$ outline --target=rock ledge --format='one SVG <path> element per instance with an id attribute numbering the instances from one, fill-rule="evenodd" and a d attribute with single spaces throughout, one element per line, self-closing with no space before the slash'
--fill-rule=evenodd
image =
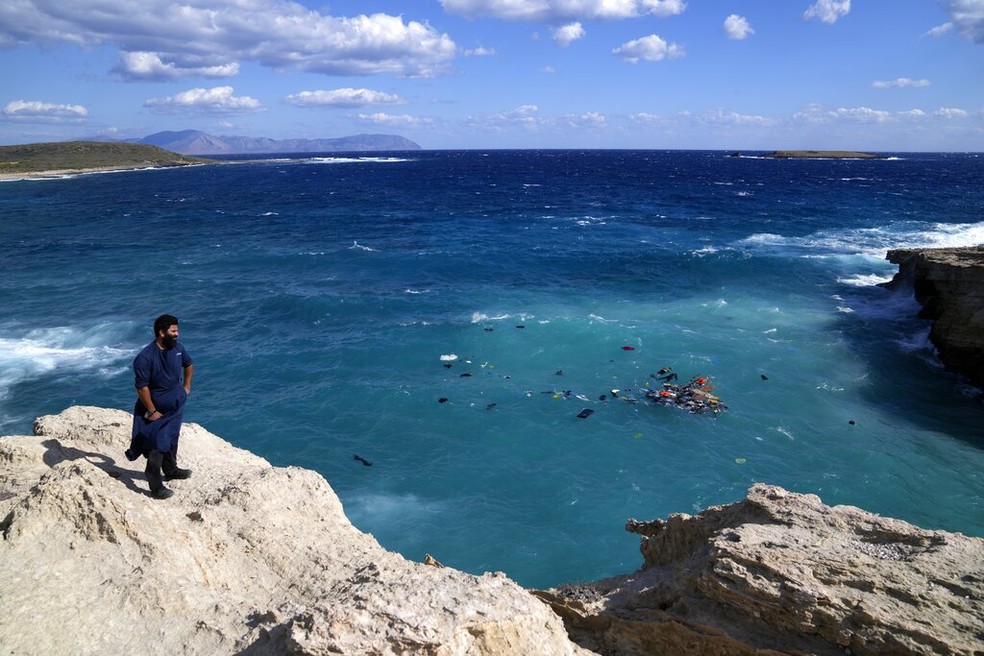
<path id="1" fill-rule="evenodd" d="M 572 636 L 582 645 L 603 654 L 761 655 L 782 653 L 811 654 L 958 654 L 970 656 L 984 654 L 984 539 L 939 531 L 927 531 L 898 520 L 884 518 L 851 506 L 825 506 L 816 495 L 795 494 L 778 487 L 756 484 L 743 502 L 710 508 L 696 516 L 681 514 L 649 522 L 630 521 L 627 530 L 642 535 L 643 568 L 631 574 L 584 585 L 569 585 L 540 593 L 564 617 Z"/>
<path id="2" fill-rule="evenodd" d="M 57 415 L 38 418 L 34 436 L 0 438 L 0 653 L 7 654 L 367 654 L 587 654 L 569 640 L 561 620 L 547 606 L 502 574 L 469 575 L 456 570 L 409 562 L 350 525 L 335 494 L 321 475 L 305 469 L 273 467 L 257 456 L 235 448 L 193 423 L 182 429 L 182 463 L 195 469 L 193 479 L 170 482 L 177 494 L 165 502 L 148 497 L 141 463 L 129 463 L 121 456 L 128 443 L 130 415 L 122 411 L 76 406 Z"/>

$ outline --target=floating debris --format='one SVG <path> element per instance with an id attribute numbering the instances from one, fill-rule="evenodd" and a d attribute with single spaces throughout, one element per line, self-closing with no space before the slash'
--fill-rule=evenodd
<path id="1" fill-rule="evenodd" d="M 717 396 L 710 393 L 713 389 L 707 377 L 696 377 L 681 385 L 666 382 L 662 385 L 662 389 L 651 389 L 645 390 L 644 394 L 651 402 L 663 405 L 670 405 L 684 409 L 693 414 L 718 413 L 727 408 Z"/>

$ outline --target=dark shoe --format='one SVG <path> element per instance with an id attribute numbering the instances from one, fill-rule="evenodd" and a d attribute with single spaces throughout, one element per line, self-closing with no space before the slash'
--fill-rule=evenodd
<path id="1" fill-rule="evenodd" d="M 131 448 L 125 451 L 126 458 L 130 461 L 135 461 L 141 454 Z"/>
<path id="2" fill-rule="evenodd" d="M 164 474 L 164 480 L 168 481 L 178 479 L 187 479 L 191 477 L 192 473 L 192 469 L 183 469 L 179 468 L 172 471 Z"/>
<path id="3" fill-rule="evenodd" d="M 159 499 L 168 499 L 174 495 L 174 491 L 166 487 L 162 487 L 157 490 L 152 492 L 152 497 Z"/>

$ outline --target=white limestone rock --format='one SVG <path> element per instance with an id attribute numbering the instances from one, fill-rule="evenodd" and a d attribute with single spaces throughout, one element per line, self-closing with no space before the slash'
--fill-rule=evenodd
<path id="1" fill-rule="evenodd" d="M 72 407 L 57 415 L 41 417 L 35 422 L 35 436 L 0 437 L 0 653 L 7 654 L 340 654 L 587 654 L 569 640 L 561 620 L 551 609 L 502 574 L 472 576 L 453 569 L 416 564 L 382 548 L 373 537 L 352 527 L 331 487 L 319 474 L 305 469 L 275 467 L 251 453 L 236 448 L 196 424 L 184 425 L 181 440 L 181 465 L 195 469 L 192 479 L 168 482 L 177 493 L 167 501 L 150 498 L 142 470 L 145 461 L 129 462 L 122 456 L 129 443 L 130 413 L 93 407 Z"/>

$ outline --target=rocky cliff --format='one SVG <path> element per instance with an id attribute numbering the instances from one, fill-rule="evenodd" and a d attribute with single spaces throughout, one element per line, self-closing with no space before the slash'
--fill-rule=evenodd
<path id="1" fill-rule="evenodd" d="M 120 457 L 128 442 L 130 415 L 119 410 L 75 407 L 37 420 L 33 436 L 0 437 L 0 653 L 7 654 L 389 654 L 457 655 L 642 654 L 984 654 L 984 540 L 923 529 L 847 506 L 827 507 L 816 497 L 756 484 L 742 502 L 649 522 L 629 521 L 628 529 L 642 536 L 643 568 L 629 575 L 530 594 L 502 574 L 469 575 L 440 565 L 415 563 L 388 551 L 349 523 L 335 494 L 321 476 L 305 469 L 276 467 L 190 423 L 182 431 L 182 465 L 194 468 L 194 478 L 170 482 L 177 495 L 165 501 L 149 498 L 141 465 Z"/>
<path id="2" fill-rule="evenodd" d="M 569 640 L 561 620 L 549 608 L 502 574 L 471 576 L 455 570 L 407 561 L 350 525 L 335 494 L 322 477 L 309 470 L 273 467 L 257 456 L 235 448 L 193 423 L 182 430 L 182 465 L 194 468 L 194 478 L 170 483 L 177 495 L 163 502 L 147 496 L 141 463 L 129 463 L 121 456 L 128 443 L 129 414 L 115 410 L 75 406 L 58 415 L 38 418 L 33 437 L 3 437 L 0 447 L 0 654 L 277 654 L 586 654 Z"/>
<path id="3" fill-rule="evenodd" d="M 899 265 L 899 272 L 888 286 L 892 288 L 911 288 L 922 309 L 920 316 L 933 320 L 930 338 L 937 350 L 941 361 L 946 367 L 965 376 L 976 385 L 984 387 L 984 244 L 974 247 L 962 248 L 903 250 L 890 250 L 887 255 L 887 260 Z"/>
<path id="4" fill-rule="evenodd" d="M 675 515 L 664 521 L 630 522 L 626 529 L 642 535 L 643 568 L 631 574 L 584 585 L 570 585 L 541 593 L 565 618 L 573 637 L 582 645 L 604 654 L 760 655 L 782 653 L 833 655 L 984 654 L 984 539 L 937 531 L 926 531 L 901 521 L 880 517 L 854 507 L 824 505 L 816 495 L 795 494 L 777 487 L 756 484 L 743 502 L 708 509 L 696 516 Z"/>

